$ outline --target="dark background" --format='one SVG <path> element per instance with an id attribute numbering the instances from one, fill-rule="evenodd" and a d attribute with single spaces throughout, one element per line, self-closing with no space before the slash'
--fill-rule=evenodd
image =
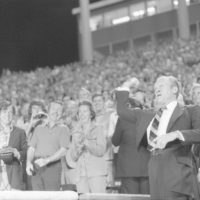
<path id="1" fill-rule="evenodd" d="M 8 68 L 15 71 L 21 70 L 29 71 L 38 67 L 43 67 L 47 66 L 52 67 L 56 65 L 61 65 L 73 62 L 78 60 L 77 28 L 76 17 L 71 15 L 72 8 L 79 6 L 79 0 L 0 0 L 0 71 L 4 68 Z M 96 2 L 94 0 L 89 2 Z"/>

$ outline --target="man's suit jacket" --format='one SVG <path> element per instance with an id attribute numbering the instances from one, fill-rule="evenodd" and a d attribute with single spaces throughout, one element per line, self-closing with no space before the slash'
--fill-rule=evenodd
<path id="1" fill-rule="evenodd" d="M 8 146 L 15 148 L 19 151 L 20 155 L 20 160 L 19 160 L 16 158 L 14 158 L 14 160 L 11 165 L 6 165 L 7 174 L 8 176 L 8 180 L 11 186 L 11 188 L 20 190 L 24 189 L 23 177 L 24 173 L 22 165 L 25 161 L 26 160 L 27 148 L 27 144 L 25 131 L 17 127 L 14 127 L 14 128 L 10 135 L 9 142 Z"/>
<path id="2" fill-rule="evenodd" d="M 115 146 L 119 146 L 119 149 L 117 161 L 116 172 L 117 177 L 147 177 L 148 175 L 148 164 L 150 153 L 142 146 L 138 149 L 137 150 L 136 143 L 136 124 L 119 118 L 117 122 L 114 134 L 112 138 L 112 142 Z"/>
<path id="3" fill-rule="evenodd" d="M 200 107 L 196 106 L 182 107 L 178 104 L 175 109 L 169 122 L 167 129 L 167 133 L 172 132 L 177 130 L 181 131 L 185 141 L 176 140 L 168 144 L 163 152 L 161 156 L 162 159 L 158 159 L 155 163 L 156 167 L 162 166 L 161 172 L 158 171 L 156 175 L 163 181 L 163 187 L 168 190 L 192 196 L 194 192 L 194 183 L 196 179 L 193 168 L 193 158 L 191 148 L 193 143 L 200 143 Z M 128 99 L 128 91 L 118 91 L 116 95 L 117 95 L 117 110 L 120 117 L 124 119 L 132 122 L 137 123 L 137 134 L 136 143 L 138 148 L 141 146 L 147 146 L 147 136 L 146 131 L 149 124 L 155 115 L 155 113 L 150 110 L 130 110 L 126 108 L 126 103 Z M 149 174 L 150 178 L 152 175 L 150 172 Z"/>

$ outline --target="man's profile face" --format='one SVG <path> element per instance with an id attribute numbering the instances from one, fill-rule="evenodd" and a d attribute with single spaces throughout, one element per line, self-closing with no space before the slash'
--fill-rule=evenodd
<path id="1" fill-rule="evenodd" d="M 104 109 L 104 100 L 102 96 L 96 96 L 93 100 L 93 102 L 94 108 L 96 112 L 101 111 Z"/>
<path id="2" fill-rule="evenodd" d="M 170 81 L 167 79 L 163 78 L 159 78 L 154 85 L 154 89 L 156 102 L 160 105 L 167 105 L 173 98 L 174 100 L 174 95 L 173 88 Z"/>
<path id="3" fill-rule="evenodd" d="M 37 105 L 33 105 L 32 108 L 32 116 L 35 116 L 36 115 L 40 112 L 42 112 L 42 108 L 41 107 Z"/>
<path id="4" fill-rule="evenodd" d="M 193 91 L 192 96 L 192 100 L 195 105 L 200 105 L 200 87 L 196 87 Z"/>
<path id="5" fill-rule="evenodd" d="M 58 104 L 59 103 L 52 102 L 50 105 L 48 114 L 49 118 L 50 121 L 55 122 L 61 118 L 62 114 L 62 105 Z"/>

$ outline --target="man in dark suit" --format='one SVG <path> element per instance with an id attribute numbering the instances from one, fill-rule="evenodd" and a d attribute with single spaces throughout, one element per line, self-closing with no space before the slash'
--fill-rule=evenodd
<path id="1" fill-rule="evenodd" d="M 13 126 L 13 115 L 14 109 L 10 102 L 5 101 L 1 101 L 3 102 L 0 102 L 0 149 L 1 153 L 0 166 L 0 190 L 23 190 L 24 188 L 23 176 L 24 176 L 22 165 L 26 160 L 27 144 L 25 131 L 17 127 Z M 8 153 L 10 153 L 6 155 L 8 156 L 2 157 L 2 152 L 5 151 Z"/>
<path id="2" fill-rule="evenodd" d="M 116 126 L 115 131 L 112 137 L 112 141 L 113 145 L 118 146 L 119 146 L 118 157 L 117 155 L 116 174 L 117 178 L 121 178 L 121 186 L 120 193 L 135 194 L 149 194 L 148 168 L 147 170 L 147 168 L 149 159 L 149 151 L 142 146 L 138 149 L 137 150 L 136 141 L 136 124 L 119 118 Z"/>
<path id="3" fill-rule="evenodd" d="M 187 200 L 194 196 L 198 199 L 200 199 L 196 191 L 196 177 L 194 173 L 194 168 L 192 160 L 192 155 L 191 148 L 193 143 L 200 143 L 200 108 L 197 106 L 183 107 L 178 104 L 177 99 L 179 92 L 179 85 L 176 78 L 171 76 L 162 76 L 157 79 L 154 86 L 155 96 L 155 104 L 156 108 L 164 108 L 162 109 L 158 109 L 161 113 L 158 118 L 158 113 L 152 112 L 152 110 L 131 110 L 126 107 L 126 101 L 127 103 L 129 93 L 122 88 L 117 90 L 117 108 L 118 114 L 122 119 L 137 123 L 136 143 L 138 148 L 144 146 L 150 150 L 151 155 L 148 167 L 149 172 L 150 192 L 152 200 Z M 128 81 L 124 83 L 123 87 L 130 87 L 132 81 Z M 155 128 L 155 120 L 157 120 L 157 128 Z"/>

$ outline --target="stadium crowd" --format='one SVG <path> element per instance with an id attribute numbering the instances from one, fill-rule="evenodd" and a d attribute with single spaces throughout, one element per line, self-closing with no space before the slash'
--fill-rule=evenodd
<path id="1" fill-rule="evenodd" d="M 159 75 L 173 75 L 180 81 L 181 95 L 179 99 L 182 104 L 198 104 L 198 95 L 194 88 L 199 87 L 200 79 L 200 39 L 192 39 L 188 41 L 165 41 L 155 45 L 150 43 L 135 50 L 126 52 L 122 51 L 106 57 L 96 54 L 96 57 L 92 63 L 74 63 L 64 66 L 57 66 L 52 69 L 48 68 L 40 68 L 31 72 L 12 72 L 8 70 L 4 70 L 0 79 L 0 143 L 1 169 L 0 190 L 16 189 L 29 190 L 60 190 L 60 184 L 63 189 L 71 184 L 76 186 L 79 193 L 90 192 L 106 192 L 107 186 L 114 186 L 116 177 L 122 181 L 121 193 L 149 193 L 148 184 L 147 164 L 149 157 L 147 150 L 141 162 L 137 154 L 131 155 L 132 151 L 122 147 L 116 131 L 115 126 L 123 127 L 123 122 L 118 120 L 114 89 L 130 78 L 134 77 L 128 107 L 133 108 L 145 109 L 154 107 L 153 84 Z M 130 174 L 131 168 L 126 173 L 122 163 L 131 162 L 129 158 L 137 160 L 140 170 L 137 174 Z M 141 184 L 146 185 L 141 188 L 131 189 L 124 177 L 142 177 Z M 123 148 L 123 156 L 116 156 L 117 152 L 122 153 Z M 11 153 L 13 157 L 6 158 Z M 4 163 L 3 156 L 7 159 Z M 9 135 L 14 132 L 13 137 Z M 124 160 L 126 156 L 128 160 Z"/>

